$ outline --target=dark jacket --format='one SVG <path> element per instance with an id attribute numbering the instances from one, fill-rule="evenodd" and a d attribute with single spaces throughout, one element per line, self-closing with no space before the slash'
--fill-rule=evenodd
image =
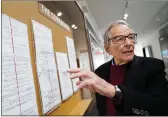
<path id="1" fill-rule="evenodd" d="M 116 107 L 117 115 L 168 115 L 168 83 L 165 77 L 166 73 L 164 72 L 165 68 L 163 61 L 158 59 L 153 58 L 149 58 L 134 56 L 134 57 L 133 61 L 128 63 L 126 67 L 126 72 L 124 76 L 123 81 L 120 85 L 118 85 L 122 92 L 123 97 L 123 101 L 122 104 L 115 106 Z M 110 69 L 111 61 L 105 63 L 95 70 L 95 72 L 98 76 L 102 78 L 108 82 L 109 80 Z M 99 115 L 106 115 L 106 97 L 103 96 L 97 93 L 96 92 L 96 97 L 98 112 L 99 110 Z"/>

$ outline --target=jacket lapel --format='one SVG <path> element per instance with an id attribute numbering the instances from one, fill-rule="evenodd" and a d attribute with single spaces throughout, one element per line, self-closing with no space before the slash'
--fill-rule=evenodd
<path id="1" fill-rule="evenodd" d="M 134 76 L 136 73 L 136 72 L 140 70 L 140 67 L 136 67 L 139 66 L 140 63 L 142 62 L 140 57 L 139 57 L 135 55 L 132 61 L 127 64 L 125 73 L 123 83 L 121 84 L 130 85 L 131 85 L 131 80 Z"/>
<path id="2" fill-rule="evenodd" d="M 112 58 L 110 61 L 105 64 L 104 68 L 103 72 L 104 70 L 104 73 L 102 73 L 102 76 L 104 79 L 105 80 L 108 82 L 110 79 L 110 67 L 112 63 Z"/>

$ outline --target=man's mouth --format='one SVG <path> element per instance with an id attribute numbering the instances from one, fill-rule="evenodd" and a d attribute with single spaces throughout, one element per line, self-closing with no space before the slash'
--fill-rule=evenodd
<path id="1" fill-rule="evenodd" d="M 133 51 L 131 49 L 130 51 L 125 51 L 121 53 L 123 54 L 132 54 Z"/>

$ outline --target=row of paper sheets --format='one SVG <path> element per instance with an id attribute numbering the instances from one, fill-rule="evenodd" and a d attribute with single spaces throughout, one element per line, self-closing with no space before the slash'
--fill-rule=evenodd
<path id="1" fill-rule="evenodd" d="M 2 17 L 2 115 L 38 115 L 36 99 L 35 89 L 32 71 L 31 61 L 30 57 L 29 48 L 28 36 L 27 31 L 27 25 L 26 25 L 3 14 Z M 68 37 L 66 37 L 67 44 L 68 54 L 58 52 L 54 53 L 52 39 L 52 31 L 45 26 L 33 20 L 32 20 L 34 36 L 35 44 L 36 64 L 37 68 L 39 85 L 41 96 L 43 110 L 43 114 L 44 114 L 56 107 L 61 103 L 61 95 L 63 100 L 65 100 L 73 94 L 73 88 L 75 93 L 78 89 L 76 83 L 79 79 L 72 80 L 72 83 L 69 77 L 70 74 L 65 70 L 69 69 L 69 64 L 70 62 L 70 68 L 75 68 L 77 67 L 74 43 L 72 39 Z M 57 60 L 57 66 L 55 65 Z M 58 69 L 58 75 L 56 74 Z M 59 80 L 57 79 L 59 74 Z M 56 56 L 56 62 L 55 59 L 55 54 Z M 69 63 L 68 61 L 69 57 Z"/>

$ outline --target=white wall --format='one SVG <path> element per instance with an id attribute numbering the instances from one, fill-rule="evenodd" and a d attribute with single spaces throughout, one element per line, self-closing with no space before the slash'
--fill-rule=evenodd
<path id="1" fill-rule="evenodd" d="M 151 34 L 147 34 L 147 36 L 139 37 L 138 38 L 138 39 L 135 50 L 135 54 L 139 56 L 143 56 L 143 53 L 142 48 L 146 46 L 151 45 L 152 47 L 153 57 L 155 58 L 162 59 L 161 50 L 159 42 L 159 30 L 163 28 L 167 25 L 168 25 L 168 21 L 167 21 L 152 33 Z"/>
<path id="2" fill-rule="evenodd" d="M 139 41 L 135 46 L 134 53 L 135 51 L 135 55 L 139 56 L 143 56 L 143 51 L 142 50 L 143 46 L 142 48 L 143 44 L 142 46 Z"/>
<path id="3" fill-rule="evenodd" d="M 162 59 L 161 51 L 159 41 L 159 34 L 158 30 L 154 32 L 153 33 L 148 35 L 148 36 L 141 38 L 143 37 L 139 38 L 138 37 L 138 41 L 135 49 L 135 54 L 139 56 L 143 56 L 143 53 L 142 48 L 146 46 L 151 45 L 152 47 L 152 51 L 154 59 L 155 58 Z"/>

